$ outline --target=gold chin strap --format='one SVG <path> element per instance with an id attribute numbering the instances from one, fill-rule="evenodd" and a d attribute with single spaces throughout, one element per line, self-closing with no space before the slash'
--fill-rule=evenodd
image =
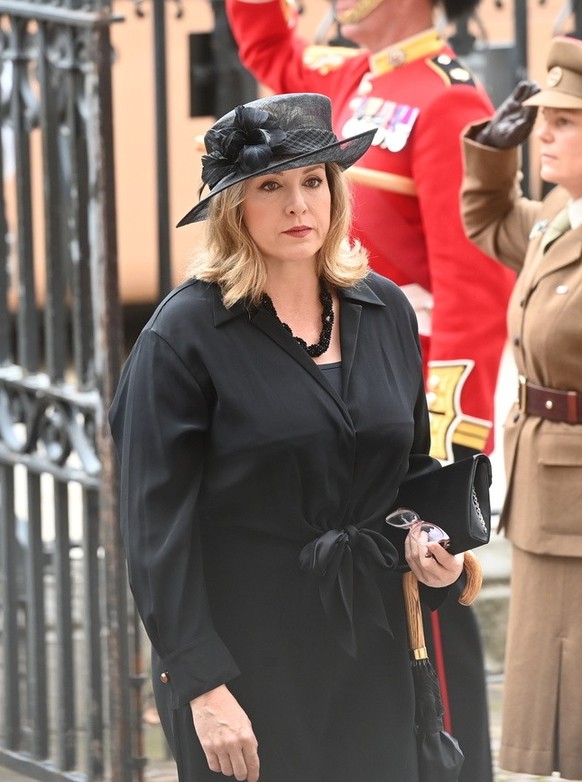
<path id="1" fill-rule="evenodd" d="M 360 22 L 365 18 L 385 0 L 360 0 L 352 8 L 343 13 L 336 16 L 337 21 L 341 24 L 354 24 Z"/>

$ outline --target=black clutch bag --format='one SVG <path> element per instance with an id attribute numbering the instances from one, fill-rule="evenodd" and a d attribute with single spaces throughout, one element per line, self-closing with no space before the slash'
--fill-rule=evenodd
<path id="1" fill-rule="evenodd" d="M 442 528 L 450 538 L 449 552 L 454 554 L 478 547 L 489 542 L 491 529 L 491 507 L 489 490 L 492 479 L 491 463 L 486 455 L 480 453 L 446 465 L 439 469 L 406 480 L 400 487 L 394 508 L 402 507 L 415 511 L 423 521 L 431 522 Z"/>

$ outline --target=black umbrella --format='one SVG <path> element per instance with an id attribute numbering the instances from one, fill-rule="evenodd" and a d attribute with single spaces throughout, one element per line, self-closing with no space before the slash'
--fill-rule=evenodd
<path id="1" fill-rule="evenodd" d="M 418 585 L 418 581 L 412 572 L 406 572 L 403 578 L 403 587 L 415 694 L 415 726 L 417 743 L 419 770 L 419 782 L 457 782 L 464 757 L 457 740 L 444 730 L 443 716 L 444 712 L 438 679 L 427 652 L 424 635 Z"/>

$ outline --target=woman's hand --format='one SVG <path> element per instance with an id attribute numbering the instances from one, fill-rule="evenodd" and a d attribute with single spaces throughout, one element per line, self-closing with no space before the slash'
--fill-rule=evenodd
<path id="1" fill-rule="evenodd" d="M 438 542 L 425 543 L 421 542 L 426 538 L 426 533 L 419 533 L 416 541 L 411 532 L 422 526 L 422 520 L 410 530 L 405 541 L 405 554 L 408 565 L 419 581 L 431 587 L 443 587 L 454 583 L 459 577 L 463 569 L 464 557 L 463 553 L 454 555 L 450 554 Z"/>
<path id="2" fill-rule="evenodd" d="M 234 776 L 237 781 L 257 782 L 259 778 L 259 770 L 258 743 L 247 715 L 225 685 L 222 685 L 192 700 L 191 705 L 194 726 L 206 757 L 210 770 L 221 773 L 226 776 Z"/>

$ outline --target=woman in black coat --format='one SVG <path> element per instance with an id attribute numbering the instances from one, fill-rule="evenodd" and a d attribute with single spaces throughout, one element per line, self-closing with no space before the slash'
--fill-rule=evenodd
<path id="1" fill-rule="evenodd" d="M 369 271 L 362 248 L 347 243 L 349 200 L 342 171 L 361 157 L 373 139 L 372 131 L 339 142 L 331 130 L 331 105 L 323 95 L 270 96 L 237 109 L 216 122 L 205 138 L 202 179 L 211 192 L 182 219 L 180 225 L 207 218 L 207 243 L 192 266 L 192 276 L 161 303 L 138 339 L 125 367 L 109 417 L 121 467 L 121 517 L 131 586 L 152 645 L 156 703 L 183 782 L 213 782 L 218 778 L 273 782 L 417 782 L 413 692 L 408 656 L 401 579 L 407 564 L 426 586 L 423 596 L 436 606 L 462 571 L 463 555 L 452 556 L 437 544 L 423 545 L 383 523 L 404 478 L 439 465 L 429 458 L 429 428 L 415 315 L 397 286 Z"/>

